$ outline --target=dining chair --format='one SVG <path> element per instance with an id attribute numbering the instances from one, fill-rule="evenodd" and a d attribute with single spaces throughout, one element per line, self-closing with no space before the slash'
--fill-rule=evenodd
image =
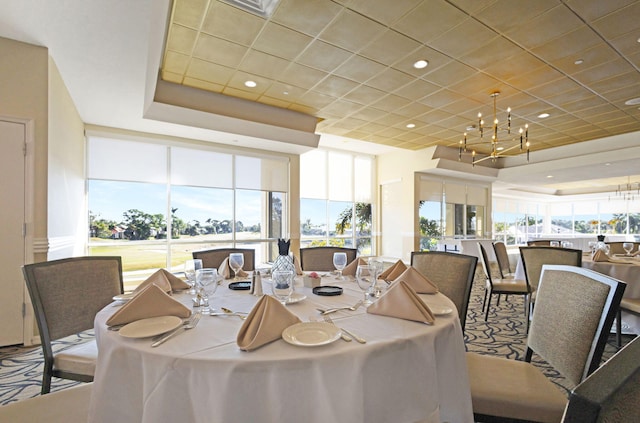
<path id="1" fill-rule="evenodd" d="M 492 243 L 494 251 L 502 279 L 508 279 L 514 277 L 514 273 L 511 269 L 508 253 L 504 242 L 494 242 Z"/>
<path id="2" fill-rule="evenodd" d="M 584 380 L 571 392 L 562 423 L 591 423 L 615 421 L 640 422 L 640 352 L 640 337 L 637 337 L 629 343 Z"/>
<path id="3" fill-rule="evenodd" d="M 344 252 L 347 256 L 347 265 L 357 258 L 357 249 L 353 248 L 326 246 L 317 247 L 300 248 L 300 261 L 302 270 L 325 271 L 332 271 L 336 269 L 333 263 L 333 254 L 336 252 Z"/>
<path id="4" fill-rule="evenodd" d="M 439 291 L 450 299 L 454 303 L 457 308 L 462 329 L 464 331 L 469 300 L 476 269 L 478 259 L 474 256 L 448 252 L 436 251 L 413 251 L 411 254 L 411 266 L 413 267 L 438 286 Z"/>
<path id="5" fill-rule="evenodd" d="M 92 256 L 90 257 L 77 257 L 24 265 L 22 269 L 34 310 L 40 336 L 44 358 L 44 366 L 41 393 L 46 395 L 50 390 L 52 376 L 86 382 L 92 381 L 97 357 L 97 347 L 95 341 L 85 342 L 54 353 L 52 345 L 53 341 L 94 328 L 94 317 L 100 310 L 113 301 L 113 296 L 123 293 L 123 282 L 121 256 Z"/>
<path id="6" fill-rule="evenodd" d="M 636 315 L 640 317 L 640 298 L 623 298 L 621 301 L 620 306 L 617 312 L 616 317 L 616 342 L 617 348 L 621 348 L 622 338 L 622 311 Z"/>
<path id="7" fill-rule="evenodd" d="M 524 361 L 467 352 L 467 362 L 475 421 L 509 421 L 560 422 L 568 400 L 567 395 L 539 370 L 531 361 L 534 352 L 563 376 L 569 386 L 576 386 L 599 366 L 612 323 L 626 284 L 610 277 L 590 270 L 573 266 L 555 265 L 544 265 L 538 295 L 538 303 L 534 311 L 528 336 Z"/>
<path id="8" fill-rule="evenodd" d="M 604 243 L 610 247 L 609 255 L 619 254 L 626 254 L 626 252 L 623 247 L 624 242 L 606 242 Z M 633 242 L 633 246 L 632 253 L 633 253 L 637 252 L 640 245 L 640 243 L 636 242 Z"/>
<path id="9" fill-rule="evenodd" d="M 87 423 L 89 416 L 89 405 L 92 391 L 93 383 L 84 383 L 57 391 L 51 393 L 47 395 L 24 399 L 19 401 L 0 406 L 0 422 L 21 423 L 46 422 L 49 423 Z"/>
<path id="10" fill-rule="evenodd" d="M 482 267 L 484 271 L 486 279 L 484 298 L 482 311 L 485 312 L 485 321 L 487 321 L 491 304 L 492 294 L 520 295 L 524 297 L 524 309 L 526 321 L 528 325 L 529 302 L 533 289 L 526 280 L 508 279 L 494 279 L 491 274 L 491 269 L 490 264 L 486 250 L 479 242 L 478 245 Z"/>
<path id="11" fill-rule="evenodd" d="M 530 247 L 520 247 L 520 253 L 525 276 L 528 283 L 532 288 L 537 288 L 543 265 L 548 264 L 568 265 L 581 267 L 582 263 L 582 251 L 578 249 L 573 249 L 557 247 L 552 247 L 532 246 Z M 535 302 L 535 294 L 533 300 Z"/>
<path id="12" fill-rule="evenodd" d="M 193 251 L 192 254 L 193 259 L 201 259 L 204 268 L 219 268 L 223 261 L 232 253 L 243 253 L 244 259 L 244 264 L 242 269 L 246 271 L 251 271 L 255 269 L 255 249 L 225 248 L 218 248 L 216 249 L 203 250 L 197 251 Z"/>
<path id="13" fill-rule="evenodd" d="M 537 240 L 533 240 L 527 241 L 527 246 L 550 246 L 552 241 L 553 240 L 549 240 L 535 239 Z M 559 243 L 561 241 L 555 241 Z"/>

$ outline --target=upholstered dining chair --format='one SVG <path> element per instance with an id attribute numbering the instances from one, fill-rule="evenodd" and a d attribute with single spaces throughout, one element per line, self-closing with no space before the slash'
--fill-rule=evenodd
<path id="1" fill-rule="evenodd" d="M 121 258 L 117 256 L 94 256 L 63 259 L 31 264 L 23 266 L 23 272 L 34 309 L 44 356 L 44 367 L 41 394 L 47 394 L 50 390 L 52 376 L 86 382 L 93 380 L 97 356 L 97 347 L 95 341 L 85 342 L 54 353 L 52 346 L 53 341 L 93 328 L 96 313 L 113 301 L 113 296 L 123 293 L 123 282 Z"/>
<path id="2" fill-rule="evenodd" d="M 439 291 L 450 299 L 455 305 L 458 311 L 462 329 L 464 331 L 469 300 L 477 264 L 477 257 L 473 256 L 448 252 L 434 251 L 415 251 L 411 253 L 411 266 L 417 270 L 438 286 Z"/>
<path id="3" fill-rule="evenodd" d="M 613 255 L 614 254 L 626 254 L 626 252 L 623 247 L 624 242 L 606 242 L 604 243 L 610 247 L 610 249 L 609 254 Z M 633 242 L 633 249 L 631 250 L 632 254 L 637 252 L 640 246 L 640 243 L 636 242 Z"/>
<path id="4" fill-rule="evenodd" d="M 550 240 L 537 239 L 533 240 L 527 241 L 527 246 L 551 246 L 551 242 L 554 241 L 560 243 L 560 241 L 558 240 Z"/>
<path id="5" fill-rule="evenodd" d="M 528 284 L 526 280 L 506 279 L 494 279 L 491 274 L 491 269 L 490 264 L 486 250 L 479 242 L 478 245 L 482 266 L 486 279 L 485 289 L 482 312 L 485 311 L 485 321 L 487 321 L 491 305 L 492 294 L 520 295 L 524 297 L 524 310 L 526 322 L 528 322 L 529 303 L 533 288 Z"/>
<path id="6" fill-rule="evenodd" d="M 357 249 L 352 248 L 325 246 L 318 247 L 300 248 L 300 262 L 302 270 L 327 271 L 335 270 L 335 267 L 333 263 L 333 254 L 336 252 L 344 252 L 347 256 L 347 264 L 348 264 L 355 260 L 357 255 Z"/>
<path id="7" fill-rule="evenodd" d="M 514 277 L 514 273 L 511 269 L 508 253 L 505 244 L 502 242 L 493 242 L 492 244 L 502 279 L 508 279 Z"/>
<path id="8" fill-rule="evenodd" d="M 246 271 L 251 271 L 255 269 L 255 249 L 225 248 L 218 248 L 216 249 L 203 250 L 197 251 L 193 251 L 192 254 L 193 259 L 201 259 L 204 268 L 219 268 L 225 258 L 228 258 L 231 253 L 242 253 L 244 257 L 244 264 L 242 269 Z"/>
<path id="9" fill-rule="evenodd" d="M 622 422 L 640 422 L 640 337 L 636 337 L 628 344 L 583 381 L 571 392 L 562 422 L 571 423 Z"/>
<path id="10" fill-rule="evenodd" d="M 622 316 L 621 312 L 623 311 L 640 316 L 640 298 L 622 298 L 616 317 L 616 342 L 617 348 L 621 348 L 622 338 Z"/>
<path id="11" fill-rule="evenodd" d="M 520 247 L 520 253 L 525 276 L 529 285 L 533 288 L 537 288 L 543 265 L 548 264 L 568 265 L 580 267 L 582 264 L 582 251 L 578 249 L 573 249 L 557 247 L 549 247 L 533 246 L 531 247 Z M 535 302 L 535 294 L 533 300 Z"/>
<path id="12" fill-rule="evenodd" d="M 87 423 L 89 416 L 89 406 L 91 398 L 93 383 L 85 383 L 74 386 L 53 392 L 47 395 L 24 399 L 19 401 L 0 406 L 0 422 L 15 423 L 32 423 L 36 422 L 59 423 Z"/>
<path id="13" fill-rule="evenodd" d="M 530 362 L 534 352 L 561 374 L 570 386 L 576 386 L 599 366 L 606 341 L 617 309 L 625 288 L 625 283 L 591 270 L 572 266 L 545 265 L 542 272 L 537 301 L 528 335 L 526 353 L 523 361 L 467 352 L 467 361 L 475 421 L 509 421 L 560 422 L 567 403 L 567 395 Z"/>

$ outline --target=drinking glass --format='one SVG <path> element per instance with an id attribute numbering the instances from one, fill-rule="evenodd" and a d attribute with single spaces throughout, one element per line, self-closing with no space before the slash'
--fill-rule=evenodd
<path id="1" fill-rule="evenodd" d="M 357 283 L 359 287 L 364 293 L 364 307 L 368 306 L 372 304 L 371 296 L 372 292 L 371 293 L 372 288 L 375 283 L 374 273 L 372 271 L 369 265 L 358 265 L 356 272 L 355 278 Z"/>
<path id="2" fill-rule="evenodd" d="M 294 272 L 290 270 L 280 270 L 272 272 L 272 292 L 274 296 L 284 305 L 285 305 L 290 298 L 293 292 Z"/>
<path id="3" fill-rule="evenodd" d="M 339 280 L 343 280 L 344 278 L 342 275 L 342 270 L 346 267 L 347 263 L 347 257 L 346 253 L 342 252 L 336 252 L 333 256 L 333 263 L 338 272 L 338 276 L 337 279 Z"/>
<path id="4" fill-rule="evenodd" d="M 185 262 L 184 269 L 185 276 L 190 286 L 189 294 L 194 295 L 196 294 L 195 286 L 196 284 L 196 270 L 202 269 L 202 259 L 194 259 L 192 260 L 188 260 Z"/>
<path id="5" fill-rule="evenodd" d="M 562 241 L 561 245 L 563 249 L 564 248 L 573 248 L 573 243 L 569 241 Z"/>
<path id="6" fill-rule="evenodd" d="M 229 265 L 234 272 L 234 280 L 238 280 L 238 273 L 242 268 L 244 264 L 244 257 L 243 253 L 231 253 L 229 256 Z"/>
<path id="7" fill-rule="evenodd" d="M 592 255 L 593 253 L 594 255 L 597 243 L 598 242 L 593 241 L 589 241 L 588 244 L 589 249 Z"/>
<path id="8" fill-rule="evenodd" d="M 550 244 L 551 247 L 558 247 L 560 246 L 558 241 L 551 241 Z"/>
<path id="9" fill-rule="evenodd" d="M 213 296 L 217 288 L 217 269 L 210 268 L 196 269 L 196 281 L 199 289 L 198 293 L 202 301 L 202 314 L 209 314 L 214 310 L 210 306 L 208 297 Z"/>
<path id="10" fill-rule="evenodd" d="M 625 250 L 627 256 L 630 256 L 632 251 L 634 247 L 634 244 L 631 242 L 624 242 L 622 245 L 624 250 Z"/>

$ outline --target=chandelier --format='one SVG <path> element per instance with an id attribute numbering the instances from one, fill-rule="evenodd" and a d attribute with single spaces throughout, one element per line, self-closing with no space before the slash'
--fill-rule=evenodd
<path id="1" fill-rule="evenodd" d="M 512 135 L 511 130 L 512 123 L 511 108 L 507 108 L 507 113 L 506 122 L 501 124 L 498 119 L 497 114 L 496 98 L 500 95 L 500 91 L 494 91 L 490 95 L 493 99 L 493 123 L 491 127 L 487 127 L 482 117 L 482 113 L 478 113 L 478 123 L 467 127 L 467 131 L 474 131 L 477 129 L 479 133 L 479 138 L 474 140 L 469 139 L 467 132 L 464 133 L 463 139 L 459 141 L 458 158 L 459 161 L 470 152 L 472 165 L 490 159 L 494 162 L 499 158 L 518 155 L 526 152 L 527 163 L 529 160 L 530 143 L 528 137 L 528 124 L 524 124 L 524 128 L 520 127 L 517 134 Z M 483 149 L 488 152 L 484 157 L 477 158 L 477 149 Z"/>
<path id="2" fill-rule="evenodd" d="M 609 196 L 609 202 L 613 199 L 619 199 L 625 201 L 633 201 L 640 196 L 640 182 L 631 183 L 631 178 L 628 175 L 627 180 L 628 178 L 627 184 L 618 185 L 617 189 L 614 193 L 614 197 Z"/>

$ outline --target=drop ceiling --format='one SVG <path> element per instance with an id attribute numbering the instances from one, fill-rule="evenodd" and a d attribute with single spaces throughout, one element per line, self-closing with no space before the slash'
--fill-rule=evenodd
<path id="1" fill-rule="evenodd" d="M 160 75 L 166 81 L 303 113 L 317 117 L 317 132 L 411 150 L 437 145 L 457 147 L 466 129 L 477 122 L 477 114 L 492 115 L 491 92 L 499 91 L 497 116 L 503 123 L 510 106 L 514 129 L 528 123 L 532 151 L 571 144 L 640 130 L 640 105 L 625 105 L 626 101 L 640 96 L 640 1 L 566 0 L 510 1 L 506 0 L 281 0 L 269 18 L 258 16 L 220 0 L 174 0 L 170 17 Z M 415 69 L 412 64 L 421 59 L 429 62 L 425 69 Z M 255 81 L 256 87 L 246 87 L 245 81 Z M 548 118 L 537 117 L 548 112 Z M 470 131 L 469 138 L 478 136 Z"/>

